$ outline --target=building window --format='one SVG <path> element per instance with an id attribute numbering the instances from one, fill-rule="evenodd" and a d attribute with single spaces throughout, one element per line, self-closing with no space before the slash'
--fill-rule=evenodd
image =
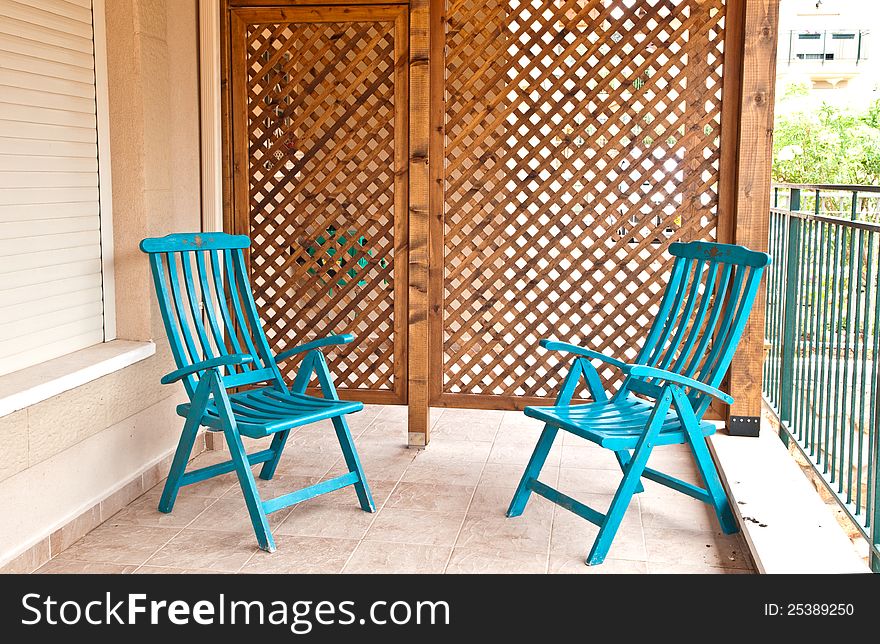
<path id="1" fill-rule="evenodd" d="M 85 4 L 57 3 L 17 4 L 14 15 L 5 16 L 4 5 L 0 5 L 0 55 L 4 86 L 0 103 L 0 326 L 0 376 L 114 338 L 110 196 L 106 101 L 106 81 L 103 0 Z"/>

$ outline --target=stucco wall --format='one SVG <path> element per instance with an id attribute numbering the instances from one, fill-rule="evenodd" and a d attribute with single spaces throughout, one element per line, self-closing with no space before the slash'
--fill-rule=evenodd
<path id="1" fill-rule="evenodd" d="M 174 449 L 181 425 L 173 410 L 183 392 L 176 386 L 159 386 L 159 377 L 173 368 L 156 306 L 146 259 L 136 248 L 142 237 L 200 229 L 199 115 L 198 76 L 198 0 L 106 0 L 106 11 L 116 288 L 117 336 L 129 340 L 155 340 L 158 349 L 152 358 L 0 419 L 0 510 L 0 567 L 83 513 L 78 529 L 108 519 L 126 497 L 133 497 L 158 480 L 160 472 L 155 466 Z M 51 545 L 62 546 L 62 535 L 56 534 Z M 99 502 L 121 489 L 110 504 Z"/>

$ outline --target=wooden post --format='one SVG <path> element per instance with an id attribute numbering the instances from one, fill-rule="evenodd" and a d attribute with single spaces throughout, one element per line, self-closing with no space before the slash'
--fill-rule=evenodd
<path id="1" fill-rule="evenodd" d="M 408 358 L 408 445 L 422 448 L 429 443 L 429 409 L 428 386 L 429 344 L 428 312 L 430 177 L 429 159 L 430 135 L 430 29 L 429 0 L 411 0 L 410 5 L 410 95 L 409 223 Z"/>
<path id="2" fill-rule="evenodd" d="M 729 9 L 743 11 L 742 82 L 739 100 L 740 114 L 736 166 L 736 203 L 733 213 L 733 241 L 752 249 L 766 251 L 768 243 L 775 74 L 779 8 L 779 0 L 744 0 L 730 3 Z M 728 429 L 731 434 L 756 436 L 760 425 L 762 365 L 766 282 L 762 282 L 754 307 L 731 368 L 730 391 L 736 400 L 729 410 Z"/>

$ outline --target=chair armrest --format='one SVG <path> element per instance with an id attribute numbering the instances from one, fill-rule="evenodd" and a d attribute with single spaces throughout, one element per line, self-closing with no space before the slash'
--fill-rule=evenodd
<path id="1" fill-rule="evenodd" d="M 199 372 L 218 367 L 245 364 L 254 362 L 254 357 L 249 354 L 231 354 L 217 357 L 194 363 L 171 372 L 160 379 L 161 384 L 170 384 L 188 376 L 193 375 Z"/>
<path id="2" fill-rule="evenodd" d="M 616 367 L 623 370 L 630 366 L 619 360 L 595 351 L 577 346 L 569 343 L 546 339 L 543 339 L 538 342 L 544 349 L 567 352 L 591 359 L 596 359 Z"/>
<path id="3" fill-rule="evenodd" d="M 734 398 L 728 394 L 716 388 L 691 378 L 662 369 L 643 365 L 631 365 L 623 370 L 631 376 L 644 378 L 647 377 L 654 378 L 681 385 L 693 389 L 697 390 L 714 397 L 724 402 L 729 405 L 734 402 Z"/>
<path id="4" fill-rule="evenodd" d="M 293 348 L 280 353 L 275 356 L 276 362 L 281 362 L 295 355 L 306 352 L 326 346 L 346 344 L 354 341 L 354 336 L 351 334 L 345 334 L 341 335 L 333 335 L 306 343 L 297 346 Z"/>

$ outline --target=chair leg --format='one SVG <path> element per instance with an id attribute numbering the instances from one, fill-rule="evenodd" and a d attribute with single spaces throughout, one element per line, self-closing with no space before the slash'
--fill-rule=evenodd
<path id="1" fill-rule="evenodd" d="M 516 517 L 522 514 L 531 495 L 532 491 L 529 486 L 531 482 L 537 479 L 544 464 L 558 432 L 558 428 L 546 423 L 544 428 L 512 499 L 507 512 L 508 517 Z"/>
<path id="2" fill-rule="evenodd" d="M 274 455 L 270 460 L 265 462 L 260 470 L 259 477 L 264 480 L 271 480 L 275 473 L 291 430 L 287 430 L 275 434 L 269 448 L 274 451 Z"/>
<path id="3" fill-rule="evenodd" d="M 614 452 L 623 473 L 626 474 L 627 466 L 631 459 L 631 455 L 629 450 L 620 450 Z M 635 490 L 635 493 L 640 493 L 644 492 L 644 488 L 640 480 Z"/>
<path id="4" fill-rule="evenodd" d="M 290 434 L 290 430 L 276 433 L 269 448 L 275 451 L 273 458 L 265 462 L 260 472 L 259 477 L 264 480 L 271 480 L 275 473 L 285 446 Z M 313 373 L 315 364 L 315 352 L 311 352 L 303 358 L 291 387 L 291 392 L 305 394 L 308 385 Z"/>
<path id="5" fill-rule="evenodd" d="M 699 422 L 696 418 L 689 400 L 684 393 L 676 389 L 674 393 L 675 405 L 686 431 L 687 437 L 699 471 L 710 497 L 723 532 L 727 534 L 733 534 L 740 531 L 734 517 L 726 494 L 720 481 L 717 471 L 706 444 L 706 440 L 699 428 Z"/>
<path id="6" fill-rule="evenodd" d="M 375 512 L 375 505 L 358 455 L 346 421 L 343 415 L 332 419 L 348 470 L 357 474 L 359 480 L 354 485 L 359 501 L 361 509 L 367 512 Z"/>
<path id="7" fill-rule="evenodd" d="M 172 510 L 180 488 L 180 481 L 185 471 L 198 431 L 202 414 L 209 397 L 211 386 L 211 378 L 205 378 L 199 382 L 193 397 L 190 413 L 186 420 L 159 503 L 158 511 L 169 514 Z"/>
<path id="8" fill-rule="evenodd" d="M 262 501 L 256 486 L 256 482 L 239 432 L 236 426 L 227 393 L 217 375 L 212 387 L 215 403 L 223 421 L 225 435 L 246 504 L 260 548 L 269 552 L 275 552 L 276 546 L 269 525 Z"/>
<path id="9" fill-rule="evenodd" d="M 192 417 L 187 418 L 184 426 L 158 506 L 158 511 L 169 514 L 172 510 L 181 486 L 180 481 L 185 471 L 198 431 L 199 426 L 197 413 L 192 413 Z"/>
<path id="10" fill-rule="evenodd" d="M 629 462 L 623 479 L 614 496 L 586 561 L 587 565 L 597 565 L 602 563 L 606 556 L 633 496 L 654 446 L 654 441 L 662 426 L 670 406 L 672 395 L 668 390 L 658 401 Z"/>

